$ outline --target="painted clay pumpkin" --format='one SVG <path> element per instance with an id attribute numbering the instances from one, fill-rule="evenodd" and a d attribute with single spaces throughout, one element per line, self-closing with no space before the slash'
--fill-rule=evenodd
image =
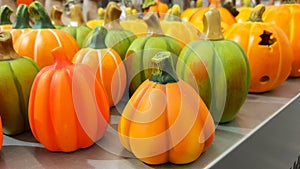
<path id="1" fill-rule="evenodd" d="M 216 8 L 213 8 L 204 14 L 204 30 L 205 30 L 199 40 L 194 41 L 186 45 L 182 50 L 179 56 L 177 64 L 176 71 L 179 77 L 191 85 L 200 95 L 209 109 L 215 121 L 223 123 L 231 121 L 236 117 L 247 96 L 250 83 L 250 73 L 249 66 L 246 54 L 239 44 L 234 41 L 224 39 L 220 23 L 220 14 Z"/>
<path id="2" fill-rule="evenodd" d="M 94 28 L 93 36 L 89 47 L 83 48 L 74 55 L 73 60 L 74 63 L 82 63 L 88 65 L 96 74 L 96 78 L 101 82 L 102 82 L 105 88 L 108 95 L 109 101 L 111 107 L 116 105 L 120 101 L 123 96 L 125 90 L 126 84 L 126 70 L 121 58 L 117 52 L 113 48 L 108 48 L 105 44 L 105 39 L 107 35 L 107 30 L 104 26 Z"/>
<path id="3" fill-rule="evenodd" d="M 35 20 L 35 24 L 33 25 L 31 30 L 20 36 L 14 44 L 15 49 L 20 55 L 27 56 L 31 58 L 42 68 L 48 65 L 51 65 L 54 61 L 50 51 L 59 46 L 63 47 L 69 60 L 71 60 L 76 52 L 80 49 L 78 44 L 71 34 L 61 30 L 56 29 L 51 22 L 50 18 L 42 4 L 38 1 L 34 1 L 28 8 L 29 13 Z"/>
<path id="4" fill-rule="evenodd" d="M 40 143 L 44 145 L 47 150 L 54 151 L 71 152 L 83 148 L 89 147 L 102 138 L 109 122 L 109 117 L 110 115 L 108 99 L 104 88 L 100 82 L 94 77 L 94 75 L 88 66 L 83 64 L 74 64 L 68 60 L 64 50 L 61 46 L 53 49 L 52 54 L 55 59 L 54 64 L 44 67 L 36 77 L 33 83 L 30 95 L 28 113 L 31 130 L 34 136 Z"/>
<path id="5" fill-rule="evenodd" d="M 150 60 L 153 64 L 153 70 L 150 78 L 143 82 L 135 92 L 123 110 L 119 123 L 118 128 L 120 142 L 127 150 L 131 152 L 140 160 L 148 164 L 155 165 L 170 162 L 176 164 L 185 164 L 194 161 L 204 152 L 209 148 L 214 138 L 215 129 L 213 120 L 206 106 L 198 94 L 190 85 L 177 77 L 172 64 L 171 53 L 166 51 L 159 52 Z"/>
<path id="6" fill-rule="evenodd" d="M 276 88 L 287 79 L 291 71 L 293 56 L 292 48 L 288 39 L 285 33 L 279 27 L 274 24 L 265 22 L 262 21 L 262 17 L 265 7 L 263 4 L 258 4 L 253 10 L 249 19 L 249 21 L 235 24 L 230 27 L 224 34 L 226 39 L 234 40 L 241 45 L 247 55 L 250 67 L 251 80 L 249 92 L 253 92 L 258 93 L 264 92 L 272 90 Z"/>
<path id="7" fill-rule="evenodd" d="M 11 33 L 4 31 L 0 32 L 0 33 L 0 115 L 2 119 L 3 129 L 3 133 L 9 135 L 14 135 L 19 134 L 29 129 L 28 114 L 28 108 L 29 98 L 31 87 L 36 75 L 39 71 L 39 67 L 32 59 L 25 56 L 21 56 L 14 51 L 13 47 Z"/>

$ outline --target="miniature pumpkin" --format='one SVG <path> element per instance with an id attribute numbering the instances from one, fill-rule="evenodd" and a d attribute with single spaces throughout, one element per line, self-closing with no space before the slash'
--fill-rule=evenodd
<path id="1" fill-rule="evenodd" d="M 105 87 L 106 91 L 108 95 L 110 106 L 115 106 L 119 102 L 123 95 L 125 90 L 126 84 L 126 72 L 125 67 L 120 56 L 115 50 L 111 48 L 107 48 L 105 44 L 105 39 L 107 34 L 107 30 L 102 26 L 94 29 L 92 40 L 88 48 L 83 48 L 74 55 L 73 60 L 74 63 L 83 63 L 89 66 L 96 74 L 96 78 L 101 82 L 102 82 Z"/>
<path id="2" fill-rule="evenodd" d="M 164 18 L 165 19 L 160 22 L 162 29 L 165 34 L 166 35 L 170 36 L 182 42 L 184 45 L 190 42 L 198 39 L 201 33 L 195 26 L 188 22 L 182 22 L 180 16 L 180 6 L 176 4 L 171 8 L 169 9 Z"/>
<path id="3" fill-rule="evenodd" d="M 106 8 L 105 16 L 104 21 L 104 25 L 108 32 L 106 36 L 105 43 L 107 47 L 112 48 L 119 54 L 122 59 L 124 59 L 128 48 L 133 41 L 135 38 L 136 40 L 136 35 L 130 31 L 123 29 L 123 28 L 120 23 L 120 18 L 122 11 L 116 2 L 110 1 L 112 2 L 109 2 Z M 92 36 L 93 32 L 90 32 L 86 39 L 85 39 L 83 47 L 88 47 L 91 41 Z"/>
<path id="4" fill-rule="evenodd" d="M 200 31 L 203 31 L 203 17 L 206 12 L 210 9 L 212 8 L 216 8 L 219 10 L 221 17 L 221 26 L 223 31 L 227 29 L 230 25 L 236 23 L 236 19 L 235 18 L 226 8 L 222 7 L 220 0 L 212 0 L 209 6 L 207 7 L 198 8 L 198 9 L 194 14 L 193 13 L 189 19 L 189 22 L 196 26 Z"/>
<path id="5" fill-rule="evenodd" d="M 199 94 L 209 109 L 214 119 L 214 121 L 222 123 L 231 121 L 236 117 L 248 94 L 250 82 L 250 73 L 249 66 L 246 54 L 239 44 L 231 40 L 225 40 L 222 33 L 221 28 L 220 14 L 216 8 L 213 8 L 204 14 L 204 31 L 200 39 L 187 44 L 182 50 L 178 58 L 176 72 L 179 77 L 191 85 Z"/>
<path id="6" fill-rule="evenodd" d="M 12 22 L 10 20 L 11 14 L 12 16 L 13 10 L 7 5 L 4 5 L 0 6 L 0 31 L 3 30 L 10 31 L 12 28 Z"/>
<path id="7" fill-rule="evenodd" d="M 12 39 L 11 34 L 5 30 L 0 33 L 0 115 L 2 119 L 3 129 L 4 134 L 10 135 L 14 135 L 19 134 L 29 129 L 28 114 L 27 112 L 28 108 L 29 96 L 32 84 L 34 80 L 36 75 L 39 71 L 37 64 L 30 58 L 23 56 L 18 55 L 13 48 Z"/>
<path id="8" fill-rule="evenodd" d="M 14 43 L 19 37 L 20 36 L 31 30 L 31 25 L 29 23 L 29 19 L 28 6 L 24 4 L 20 4 L 17 8 L 15 22 L 13 24 L 12 30 L 10 32 L 12 36 L 13 40 Z"/>
<path id="9" fill-rule="evenodd" d="M 70 6 L 70 25 L 66 26 L 62 26 L 60 29 L 69 33 L 74 37 L 79 45 L 80 48 L 82 48 L 83 44 L 84 41 L 86 37 L 86 36 L 93 30 L 85 25 L 82 13 L 81 6 L 78 4 Z"/>
<path id="10" fill-rule="evenodd" d="M 300 45 L 299 41 L 300 33 L 299 31 L 300 27 L 300 14 L 299 12 L 300 8 L 300 4 L 282 4 L 279 6 L 271 6 L 267 7 L 265 13 L 263 14 L 263 18 L 265 22 L 270 22 L 275 24 L 283 30 L 287 36 L 290 42 L 293 52 L 293 58 L 292 68 L 291 72 L 289 76 L 294 77 L 300 77 Z"/>
<path id="11" fill-rule="evenodd" d="M 172 53 L 174 57 L 174 65 L 176 65 L 176 59 L 180 52 L 182 48 L 182 44 L 177 40 L 171 37 L 164 35 L 158 18 L 156 13 L 150 12 L 145 15 L 143 19 L 144 19 L 148 26 L 148 32 L 146 36 L 140 37 L 134 40 L 127 50 L 125 64 L 127 72 L 127 80 L 129 88 L 129 95 L 131 95 L 144 80 L 148 79 L 151 74 L 150 72 L 149 65 L 151 59 L 157 52 L 162 51 L 168 51 Z"/>
<path id="12" fill-rule="evenodd" d="M 118 128 L 120 142 L 127 150 L 131 152 L 140 160 L 148 164 L 155 165 L 170 162 L 176 164 L 185 164 L 194 161 L 204 152 L 209 148 L 214 138 L 215 129 L 213 120 L 206 106 L 198 94 L 191 86 L 176 76 L 172 63 L 170 52 L 159 52 L 152 58 L 153 70 L 150 78 L 143 82 L 135 92 L 123 110 L 119 123 Z"/>
<path id="13" fill-rule="evenodd" d="M 56 29 L 53 25 L 45 9 L 39 1 L 35 1 L 28 7 L 29 14 L 33 16 L 35 20 L 35 24 L 33 25 L 32 29 L 18 38 L 16 42 L 14 42 L 14 47 L 18 54 L 25 56 L 28 56 L 34 60 L 41 68 L 50 65 L 55 62 L 51 56 L 51 50 L 59 46 L 63 47 L 69 60 L 73 60 L 72 59 L 74 55 L 80 48 L 75 39 L 68 33 L 64 31 Z"/>
<path id="14" fill-rule="evenodd" d="M 98 80 L 94 78 L 94 75 L 88 66 L 83 64 L 74 64 L 70 62 L 65 54 L 66 53 L 62 47 L 53 48 L 52 54 L 55 59 L 54 64 L 44 67 L 35 78 L 30 95 L 29 106 L 29 117 L 30 127 L 34 137 L 50 151 L 54 151 L 71 152 L 81 148 L 87 148 L 103 137 L 109 121 L 109 116 L 110 116 L 108 99 L 104 88 Z"/>
<path id="15" fill-rule="evenodd" d="M 291 46 L 289 40 L 285 34 L 279 27 L 274 24 L 265 22 L 262 21 L 262 17 L 265 7 L 263 4 L 258 4 L 253 10 L 250 17 L 249 21 L 240 23 L 233 24 L 224 34 L 226 39 L 234 40 L 240 44 L 244 50 L 247 55 L 249 61 L 251 78 L 250 88 L 249 91 L 257 93 L 269 91 L 276 88 L 283 82 L 287 79 L 290 73 L 292 64 L 293 55 Z"/>
<path id="16" fill-rule="evenodd" d="M 159 0 L 144 0 L 142 7 L 143 8 L 145 13 L 152 12 L 156 12 L 158 14 L 159 18 L 164 18 L 164 14 L 167 13 L 168 9 L 169 9 L 167 4 L 164 3 Z"/>

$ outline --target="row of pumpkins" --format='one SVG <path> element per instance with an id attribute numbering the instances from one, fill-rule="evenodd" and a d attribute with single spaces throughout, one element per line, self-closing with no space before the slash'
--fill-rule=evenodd
<path id="1" fill-rule="evenodd" d="M 36 139 L 50 151 L 71 152 L 81 148 L 89 147 L 104 136 L 110 117 L 110 108 L 115 107 L 126 94 L 130 98 L 122 112 L 118 127 L 119 139 L 122 145 L 139 159 L 148 164 L 159 164 L 170 162 L 177 164 L 185 164 L 195 160 L 208 149 L 214 139 L 215 123 L 229 122 L 234 119 L 245 100 L 248 92 L 262 93 L 275 89 L 290 76 L 300 77 L 299 57 L 292 43 L 297 37 L 296 31 L 288 31 L 294 36 L 286 36 L 282 30 L 273 24 L 261 21 L 265 6 L 259 5 L 252 9 L 251 22 L 234 23 L 230 26 L 224 28 L 224 17 L 218 8 L 207 9 L 200 17 L 203 30 L 199 30 L 174 15 L 179 13 L 179 7 L 175 6 L 164 16 L 165 20 L 158 18 L 157 13 L 149 12 L 141 19 L 136 18 L 132 20 L 120 21 L 121 9 L 116 3 L 110 2 L 107 6 L 103 25 L 90 28 L 83 26 L 72 27 L 59 25 L 54 25 L 44 8 L 37 0 L 28 5 L 20 4 L 16 12 L 16 21 L 12 24 L 8 19 L 12 12 L 8 6 L 1 6 L 0 11 L 1 26 L 0 41 L 1 72 L 0 95 L 0 113 L 2 120 L 4 135 L 15 135 L 30 129 Z M 30 15 L 34 20 L 34 25 L 29 24 Z M 190 18 L 203 10 L 198 9 Z M 143 23 L 147 29 L 142 31 Z"/>

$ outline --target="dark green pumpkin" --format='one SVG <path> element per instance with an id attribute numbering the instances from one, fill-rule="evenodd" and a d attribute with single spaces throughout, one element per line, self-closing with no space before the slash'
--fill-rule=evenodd
<path id="1" fill-rule="evenodd" d="M 19 56 L 14 50 L 12 44 L 12 40 L 10 32 L 1 31 L 0 34 L 0 115 L 2 119 L 3 129 L 3 133 L 8 135 L 12 135 L 19 134 L 29 129 L 28 112 L 27 113 L 28 108 L 29 94 L 30 94 L 31 86 L 36 75 L 39 71 L 39 67 L 31 58 Z"/>
<path id="2" fill-rule="evenodd" d="M 172 56 L 173 64 L 174 68 L 175 68 L 177 60 L 182 48 L 181 43 L 175 39 L 169 36 L 165 36 L 162 30 L 156 13 L 148 13 L 143 18 L 146 23 L 148 27 L 148 31 L 147 34 L 136 39 L 133 42 L 127 50 L 125 64 L 127 72 L 129 85 L 129 95 L 133 94 L 134 92 L 142 82 L 149 78 L 151 74 L 151 67 L 150 62 L 153 56 L 157 53 L 161 51 L 167 51 L 171 52 Z"/>
<path id="3" fill-rule="evenodd" d="M 204 19 L 204 32 L 200 40 L 192 42 L 185 46 L 180 54 L 176 69 L 176 72 L 180 78 L 192 85 L 199 93 L 201 97 L 209 108 L 214 120 L 222 123 L 231 121 L 235 118 L 246 98 L 249 90 L 250 82 L 250 75 L 249 64 L 245 53 L 239 44 L 230 40 L 225 40 L 221 31 L 220 18 L 219 12 L 215 9 L 212 9 L 206 13 Z"/>
<path id="4" fill-rule="evenodd" d="M 106 9 L 104 21 L 104 25 L 108 32 L 106 36 L 105 43 L 107 47 L 112 48 L 119 54 L 122 59 L 124 59 L 128 48 L 131 44 L 137 37 L 134 33 L 128 30 L 123 29 L 123 28 L 120 23 L 120 18 L 122 11 L 116 2 L 110 1 L 106 8 Z M 83 47 L 88 47 L 90 44 L 92 38 L 93 32 L 94 31 L 91 31 L 86 38 L 83 43 Z"/>

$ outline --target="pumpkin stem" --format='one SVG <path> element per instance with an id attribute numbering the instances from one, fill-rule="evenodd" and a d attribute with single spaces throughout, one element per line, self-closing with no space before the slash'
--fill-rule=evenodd
<path id="1" fill-rule="evenodd" d="M 262 17 L 263 14 L 265 10 L 265 8 L 264 4 L 259 4 L 257 5 L 256 5 L 251 13 L 250 17 L 249 17 L 248 21 L 255 22 L 263 22 Z"/>
<path id="2" fill-rule="evenodd" d="M 51 11 L 50 15 L 51 19 L 53 25 L 58 26 L 64 26 L 64 25 L 61 19 L 63 13 L 63 9 L 61 9 L 54 5 L 54 7 L 53 5 Z"/>
<path id="3" fill-rule="evenodd" d="M 78 27 L 79 26 L 85 25 L 85 24 L 82 12 L 81 6 L 78 4 L 74 4 L 76 5 L 71 5 L 70 8 L 70 26 Z"/>
<path id="4" fill-rule="evenodd" d="M 171 52 L 165 51 L 161 51 L 163 52 L 159 52 L 151 59 L 152 65 L 153 63 L 152 73 L 149 79 L 149 80 L 160 84 L 175 83 L 179 81 L 177 76 L 172 65 L 173 65 L 171 56 Z"/>
<path id="5" fill-rule="evenodd" d="M 163 36 L 164 34 L 164 33 L 161 27 L 159 19 L 156 12 L 148 12 L 143 18 L 143 19 L 146 23 L 148 27 L 147 34 L 149 36 Z"/>
<path id="6" fill-rule="evenodd" d="M 31 25 L 29 23 L 30 18 L 29 20 L 28 6 L 24 4 L 20 4 L 17 9 L 16 14 L 16 18 L 14 23 L 13 24 L 13 29 L 18 29 L 31 28 Z"/>
<path id="7" fill-rule="evenodd" d="M 203 21 L 204 30 L 203 28 L 203 35 L 202 33 L 200 39 L 207 40 L 220 40 L 224 39 L 223 33 L 222 32 L 220 15 L 219 11 L 215 8 L 212 8 L 204 14 Z"/>
<path id="8" fill-rule="evenodd" d="M 59 46 L 55 48 L 51 51 L 51 52 L 54 59 L 54 65 L 53 63 L 54 69 L 59 69 L 63 68 L 68 65 L 72 65 L 72 62 L 68 60 L 64 50 L 63 51 L 63 47 Z"/>
<path id="9" fill-rule="evenodd" d="M 177 4 L 176 4 L 170 9 L 169 9 L 164 18 L 164 20 L 169 21 L 176 21 L 181 22 L 180 14 L 181 16 L 180 10 L 180 6 Z"/>
<path id="10" fill-rule="evenodd" d="M 42 4 L 38 1 L 33 1 L 28 8 L 28 11 L 31 16 L 35 19 L 35 23 L 32 28 L 35 29 L 47 29 L 45 28 L 55 29 L 54 25 L 53 25 L 49 16 Z"/>
<path id="11" fill-rule="evenodd" d="M 96 26 L 96 27 L 93 32 L 91 42 L 89 46 L 90 48 L 97 49 L 103 49 L 107 48 L 106 44 L 105 43 L 105 39 L 108 31 L 107 30 L 104 26 Z"/>
<path id="12" fill-rule="evenodd" d="M 218 8 L 222 7 L 221 1 L 219 0 L 211 0 L 209 7 Z"/>
<path id="13" fill-rule="evenodd" d="M 13 12 L 13 10 L 7 5 L 4 5 L 0 6 L 0 25 L 12 24 L 12 22 L 10 20 L 11 15 Z"/>
<path id="14" fill-rule="evenodd" d="M 144 0 L 142 7 L 144 9 L 149 8 L 151 6 L 157 5 L 156 4 L 155 0 Z"/>
<path id="15" fill-rule="evenodd" d="M 110 1 L 106 8 L 106 11 L 104 17 L 104 24 L 107 29 L 112 30 L 123 30 L 123 28 L 120 23 L 120 18 L 122 11 L 121 9 L 116 2 Z"/>
<path id="16" fill-rule="evenodd" d="M 5 31 L 1 31 L 0 34 L 0 61 L 5 60 L 18 59 L 16 58 L 22 57 L 16 53 L 13 47 L 12 37 L 10 33 L 11 32 Z"/>

